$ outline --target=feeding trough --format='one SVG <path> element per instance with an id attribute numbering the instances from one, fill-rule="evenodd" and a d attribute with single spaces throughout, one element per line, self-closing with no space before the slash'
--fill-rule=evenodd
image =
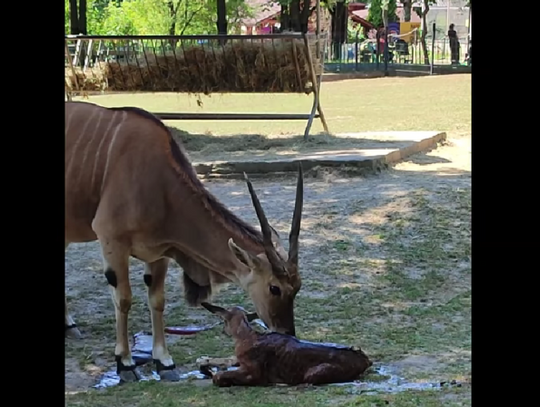
<path id="1" fill-rule="evenodd" d="M 314 118 L 319 118 L 326 132 L 328 128 L 320 104 L 319 95 L 321 82 L 326 35 L 317 33 L 282 33 L 261 35 L 207 35 L 173 36 L 95 36 L 69 35 L 65 37 L 65 84 L 67 100 L 71 100 L 73 96 L 111 93 L 144 92 L 168 92 L 204 95 L 231 93 L 280 93 L 313 95 L 313 104 L 310 113 L 200 113 L 154 112 L 162 120 L 307 120 L 304 136 L 308 136 Z"/>

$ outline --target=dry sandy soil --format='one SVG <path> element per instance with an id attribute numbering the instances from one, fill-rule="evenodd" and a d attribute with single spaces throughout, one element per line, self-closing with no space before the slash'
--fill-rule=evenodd
<path id="1" fill-rule="evenodd" d="M 378 286 L 374 279 L 378 273 L 383 272 L 384 259 L 387 254 L 376 242 L 381 236 L 373 231 L 397 213 L 405 216 L 415 208 L 412 198 L 420 195 L 435 208 L 453 207 L 461 190 L 470 193 L 471 183 L 470 137 L 450 138 L 445 144 L 428 153 L 418 154 L 382 174 L 366 177 L 348 177 L 338 173 L 327 173 L 305 180 L 305 189 L 303 227 L 301 234 L 301 268 L 304 284 L 297 298 L 301 301 L 318 301 L 322 304 L 326 297 L 346 288 L 364 290 L 368 293 Z M 99 374 L 114 367 L 114 312 L 105 278 L 102 274 L 100 252 L 97 242 L 71 245 L 66 252 L 66 288 L 70 310 L 86 338 L 82 341 L 66 340 L 66 391 L 83 390 L 96 383 Z M 295 178 L 270 180 L 256 179 L 254 183 L 269 218 L 283 237 L 287 235 L 293 207 Z M 215 321 L 203 310 L 186 308 L 183 301 L 179 268 L 173 264 L 168 275 L 166 321 L 168 325 L 200 324 Z M 204 182 L 210 191 L 242 218 L 257 225 L 255 215 L 243 182 L 238 180 Z M 132 260 L 132 281 L 134 300 L 130 323 L 131 334 L 150 329 L 149 315 L 146 305 L 146 293 L 142 278 L 143 268 L 142 263 Z M 447 289 L 437 291 L 429 301 L 433 303 L 448 301 L 455 296 L 470 289 L 469 280 L 461 271 L 470 269 L 470 256 L 466 256 L 448 267 Z M 444 363 L 442 356 L 410 355 L 394 362 L 396 366 L 429 375 Z M 196 338 L 169 337 L 172 351 L 178 366 L 188 365 L 201 355 L 194 352 Z M 246 299 L 237 287 L 229 287 L 215 301 L 230 304 Z M 451 222 L 462 222 L 463 236 L 447 240 L 450 246 L 468 241 L 470 229 L 466 213 Z M 364 262 L 357 267 L 361 272 L 339 273 L 334 270 L 339 266 L 352 261 L 361 256 Z M 324 332 L 330 330 L 337 322 L 329 319 L 326 324 L 320 325 L 307 339 L 325 338 Z M 447 360 L 468 360 L 471 351 L 458 349 Z M 421 268 L 406 266 L 403 270 L 409 278 L 418 278 L 423 272 Z M 400 237 L 402 244 L 414 244 L 415 234 L 411 233 Z M 360 249 L 354 252 L 343 250 L 336 241 Z M 301 322 L 304 331 L 317 319 L 306 319 Z M 372 344 L 372 354 L 379 356 L 385 353 Z M 397 300 L 392 306 L 396 309 L 400 306 Z M 223 351 L 230 354 L 232 348 Z"/>

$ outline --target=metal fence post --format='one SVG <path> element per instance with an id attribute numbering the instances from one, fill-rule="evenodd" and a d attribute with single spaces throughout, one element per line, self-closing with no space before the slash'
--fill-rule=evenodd
<path id="1" fill-rule="evenodd" d="M 434 21 L 432 28 L 432 51 L 431 60 L 430 71 L 430 75 L 433 75 L 434 71 L 434 62 L 435 48 L 436 24 Z"/>
<path id="2" fill-rule="evenodd" d="M 387 76 L 388 76 L 388 65 L 389 53 L 388 34 L 388 29 L 389 28 L 385 27 L 384 40 L 385 38 L 384 58 L 384 75 Z"/>
<path id="3" fill-rule="evenodd" d="M 380 32 L 381 31 L 377 30 L 376 37 L 376 70 L 379 70 L 380 50 Z"/>
<path id="4" fill-rule="evenodd" d="M 359 34 L 359 30 L 356 31 L 355 46 L 355 70 L 358 71 L 358 48 Z"/>

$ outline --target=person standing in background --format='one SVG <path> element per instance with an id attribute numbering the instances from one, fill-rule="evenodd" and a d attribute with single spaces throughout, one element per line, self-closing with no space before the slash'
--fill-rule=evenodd
<path id="1" fill-rule="evenodd" d="M 454 28 L 454 24 L 450 24 L 449 29 L 447 34 L 449 39 L 451 54 L 451 63 L 454 64 L 458 64 L 459 62 L 459 52 L 460 44 L 457 35 L 457 33 Z"/>

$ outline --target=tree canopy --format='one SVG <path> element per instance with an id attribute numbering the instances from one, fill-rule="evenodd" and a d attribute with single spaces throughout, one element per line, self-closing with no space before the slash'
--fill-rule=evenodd
<path id="1" fill-rule="evenodd" d="M 383 9 L 383 3 L 385 3 L 385 0 L 371 0 L 370 3 L 370 7 L 368 11 L 368 15 L 367 20 L 372 23 L 376 27 L 383 27 L 383 17 L 382 13 Z M 399 20 L 396 14 L 397 8 L 397 0 L 386 0 L 388 4 L 388 22 L 395 22 Z"/>
<path id="2" fill-rule="evenodd" d="M 87 35 L 162 35 L 173 34 L 177 35 L 212 34 L 217 32 L 216 26 L 217 6 L 216 0 L 86 0 Z M 250 17 L 253 10 L 242 0 L 226 0 L 228 20 L 231 24 L 243 17 Z M 70 2 L 77 4 L 77 0 L 65 0 L 65 34 L 70 33 Z M 231 30 L 235 29 L 237 25 L 229 24 Z"/>

